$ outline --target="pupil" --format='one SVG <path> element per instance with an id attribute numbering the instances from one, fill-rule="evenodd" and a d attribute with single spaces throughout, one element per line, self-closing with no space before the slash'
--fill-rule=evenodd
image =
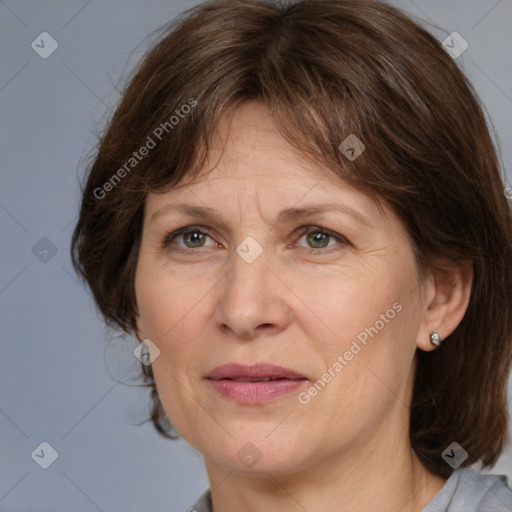
<path id="1" fill-rule="evenodd" d="M 325 247 L 325 243 L 322 244 L 322 238 L 324 243 L 327 239 L 327 235 L 323 233 L 317 232 L 314 234 L 310 234 L 314 244 L 319 243 L 322 245 L 319 246 L 324 247 Z"/>
<path id="2" fill-rule="evenodd" d="M 190 240 L 191 238 L 191 243 L 194 244 L 201 241 L 201 237 L 203 236 L 201 233 L 193 232 L 189 235 Z"/>

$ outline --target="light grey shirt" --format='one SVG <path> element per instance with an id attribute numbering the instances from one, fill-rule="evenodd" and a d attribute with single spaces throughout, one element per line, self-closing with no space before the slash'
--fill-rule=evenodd
<path id="1" fill-rule="evenodd" d="M 471 468 L 458 468 L 449 477 L 442 488 L 421 512 L 512 512 L 512 491 L 507 485 L 507 481 L 505 475 L 488 475 L 480 473 Z M 212 512 L 211 494 L 208 489 L 186 512 Z"/>

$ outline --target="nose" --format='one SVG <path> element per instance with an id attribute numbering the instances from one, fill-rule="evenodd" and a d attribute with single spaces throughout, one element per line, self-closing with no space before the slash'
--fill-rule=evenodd
<path id="1" fill-rule="evenodd" d="M 234 254 L 232 266 L 218 288 L 219 298 L 216 308 L 215 319 L 219 328 L 226 333 L 230 332 L 240 338 L 247 339 L 252 339 L 263 333 L 275 334 L 285 329 L 291 321 L 291 312 L 286 302 L 288 289 L 278 276 L 276 271 L 269 267 L 264 251 L 256 260 L 249 263 L 237 254 Z"/>

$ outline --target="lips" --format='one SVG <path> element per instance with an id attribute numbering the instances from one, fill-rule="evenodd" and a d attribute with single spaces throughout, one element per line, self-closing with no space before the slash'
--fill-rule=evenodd
<path id="1" fill-rule="evenodd" d="M 217 367 L 205 376 L 211 380 L 219 380 L 226 379 L 243 382 L 265 382 L 284 379 L 293 380 L 302 380 L 307 378 L 304 375 L 289 369 L 266 363 L 261 363 L 250 365 L 242 365 L 234 363 Z"/>
<path id="2" fill-rule="evenodd" d="M 238 364 L 230 364 L 217 367 L 204 377 L 217 393 L 223 397 L 241 404 L 256 404 L 270 401 L 298 390 L 309 380 L 304 375 L 289 369 L 266 363 L 259 363 L 246 366 Z"/>

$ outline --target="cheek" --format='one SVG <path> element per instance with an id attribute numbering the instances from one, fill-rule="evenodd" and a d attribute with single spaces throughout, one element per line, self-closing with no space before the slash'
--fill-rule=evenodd
<path id="1" fill-rule="evenodd" d="M 152 365 L 155 381 L 161 401 L 167 414 L 175 428 L 181 433 L 188 434 L 195 431 L 190 421 L 201 414 L 197 404 L 193 398 L 195 380 L 200 373 L 200 364 L 202 355 L 200 339 L 201 335 L 200 300 L 206 291 L 200 285 L 169 273 L 165 276 L 157 272 L 148 272 L 141 275 L 136 282 L 137 298 L 143 335 L 157 345 L 160 351 L 159 356 Z M 194 439 L 188 439 L 192 444 Z"/>
<path id="2" fill-rule="evenodd" d="M 208 291 L 211 287 L 206 280 L 194 279 L 176 272 L 164 271 L 156 269 L 141 274 L 136 283 L 137 298 L 143 335 L 157 345 L 161 353 L 153 366 L 155 378 L 165 369 L 178 379 L 180 383 L 185 384 L 200 374 L 201 363 L 204 359 L 204 342 L 209 343 L 205 338 L 205 327 L 208 321 Z M 164 389 L 169 389 L 168 384 Z"/>
<path id="3" fill-rule="evenodd" d="M 304 281 L 295 281 L 294 286 L 294 293 L 303 300 L 297 302 L 297 308 L 294 313 L 295 319 L 307 333 L 313 350 L 323 353 L 332 359 L 350 348 L 351 341 L 360 336 L 363 341 L 368 335 L 366 330 L 372 327 L 377 321 L 381 331 L 384 325 L 379 315 L 384 314 L 389 310 L 388 317 L 394 316 L 395 312 L 392 308 L 399 295 L 398 291 L 394 285 L 383 280 L 370 279 L 367 274 L 363 280 L 360 276 L 351 276 L 345 273 L 341 276 L 333 276 L 314 283 Z"/>
<path id="4" fill-rule="evenodd" d="M 173 279 L 172 286 L 170 280 L 154 270 L 144 271 L 142 267 L 136 278 L 136 292 L 139 315 L 138 323 L 139 327 L 139 336 L 151 340 L 160 350 L 159 356 L 152 365 L 157 385 L 160 377 L 161 370 L 164 366 L 174 376 L 174 365 L 176 361 L 186 359 L 186 350 L 194 346 L 182 339 L 187 318 L 187 313 L 190 309 L 188 302 L 181 291 L 180 283 Z"/>
<path id="5" fill-rule="evenodd" d="M 407 311 L 405 307 L 386 323 L 372 313 L 365 313 L 365 318 L 361 324 L 361 319 L 353 320 L 347 315 L 343 316 L 347 323 L 351 321 L 351 330 L 355 335 L 340 335 L 336 345 L 332 344 L 329 350 L 323 353 L 324 372 L 316 375 L 317 379 L 307 391 L 310 397 L 302 395 L 300 404 L 305 404 L 301 410 L 306 421 L 314 421 L 323 426 L 325 439 L 330 439 L 335 446 L 340 438 L 352 439 L 355 433 L 364 439 L 377 429 L 388 415 L 403 414 L 405 410 L 404 405 L 408 403 L 408 384 L 413 368 L 412 363 L 415 350 L 409 339 Z M 367 311 L 379 311 L 386 314 L 389 304 L 383 300 L 383 308 L 369 309 Z"/>
<path id="6" fill-rule="evenodd" d="M 204 294 L 204 289 L 199 280 L 191 280 L 189 276 L 183 276 L 167 271 L 163 271 L 157 268 L 145 271 L 143 265 L 136 276 L 136 294 L 140 317 L 140 325 L 146 337 L 164 340 L 172 337 L 173 333 L 180 329 L 182 325 L 190 321 L 190 317 L 194 315 L 194 310 Z"/>
<path id="7" fill-rule="evenodd" d="M 394 279 L 388 274 L 388 278 L 379 281 L 363 280 L 339 282 L 335 287 L 323 288 L 323 294 L 309 290 L 308 303 L 318 314 L 325 336 L 308 336 L 311 352 L 320 355 L 326 373 L 316 376 L 328 382 L 329 392 L 322 391 L 326 399 L 339 402 L 341 397 L 343 402 L 366 404 L 370 407 L 384 394 L 389 394 L 386 384 L 396 391 L 401 385 L 409 372 L 416 347 L 414 342 L 419 319 L 419 310 L 409 289 L 412 280 L 403 275 Z"/>

